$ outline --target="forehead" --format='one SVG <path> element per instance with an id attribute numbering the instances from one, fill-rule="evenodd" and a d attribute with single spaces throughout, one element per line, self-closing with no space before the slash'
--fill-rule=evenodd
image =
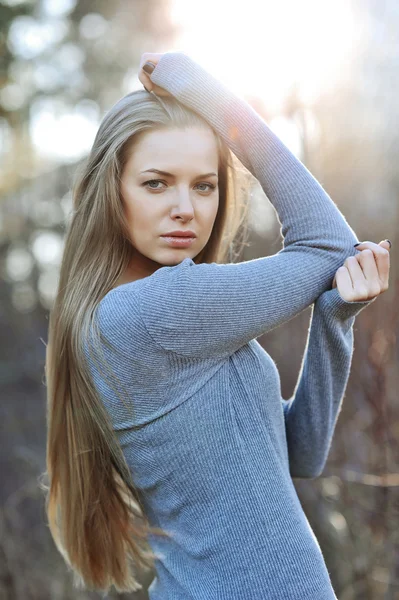
<path id="1" fill-rule="evenodd" d="M 204 168 L 209 167 L 209 170 L 217 168 L 218 160 L 218 151 L 215 136 L 211 130 L 200 128 L 193 127 L 185 129 L 163 129 L 147 131 L 141 134 L 132 149 L 129 160 L 130 166 L 139 170 L 155 167 L 174 173 L 187 167 Z"/>

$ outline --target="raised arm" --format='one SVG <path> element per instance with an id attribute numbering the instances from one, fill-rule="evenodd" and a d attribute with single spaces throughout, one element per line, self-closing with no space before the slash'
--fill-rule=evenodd
<path id="1" fill-rule="evenodd" d="M 269 127 L 257 112 L 245 101 L 237 96 L 190 57 L 181 52 L 168 52 L 162 55 L 151 76 L 153 82 L 166 90 L 181 102 L 199 114 L 213 127 L 248 170 L 257 178 L 265 193 L 276 210 L 281 223 L 285 247 L 298 241 L 340 254 L 340 259 L 348 253 L 354 254 L 353 246 L 358 240 L 342 214 L 320 184 L 302 163 L 292 153 Z"/>
<path id="2" fill-rule="evenodd" d="M 319 295 L 330 288 L 335 273 L 347 257 L 356 253 L 353 244 L 358 240 L 340 211 L 322 187 L 302 163 L 298 160 L 247 102 L 236 96 L 192 59 L 180 51 L 163 54 L 151 76 L 152 81 L 205 118 L 242 162 L 258 180 L 277 212 L 285 247 L 275 255 L 235 264 L 196 264 L 190 257 L 173 267 L 162 267 L 136 287 L 122 286 L 111 293 L 139 293 L 142 319 L 153 339 L 164 348 L 185 356 L 204 357 L 228 355 L 250 340 L 289 320 L 314 302 Z"/>

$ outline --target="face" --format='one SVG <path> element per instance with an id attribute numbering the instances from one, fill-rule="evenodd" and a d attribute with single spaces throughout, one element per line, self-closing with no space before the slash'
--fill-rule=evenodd
<path id="1" fill-rule="evenodd" d="M 194 258 L 205 246 L 210 237 L 218 209 L 219 200 L 218 181 L 218 154 L 216 142 L 213 131 L 193 127 L 188 129 L 152 130 L 141 134 L 135 144 L 123 171 L 121 181 L 121 192 L 134 253 L 125 278 L 130 281 L 150 275 L 160 267 L 177 265 L 186 257 Z M 189 245 L 180 247 L 167 241 L 162 235 L 177 230 L 192 230 L 196 236 Z"/>

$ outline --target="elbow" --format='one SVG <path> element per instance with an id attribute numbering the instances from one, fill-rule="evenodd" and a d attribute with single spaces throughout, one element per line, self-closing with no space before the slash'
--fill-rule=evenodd
<path id="1" fill-rule="evenodd" d="M 341 251 L 345 257 L 353 256 L 357 252 L 353 245 L 359 242 L 354 231 L 348 226 L 347 232 L 346 230 L 345 235 L 341 240 Z"/>
<path id="2" fill-rule="evenodd" d="M 336 228 L 332 236 L 331 232 L 326 232 L 327 240 L 323 234 L 324 240 L 319 240 L 321 250 L 327 250 L 332 255 L 334 255 L 341 260 L 346 258 L 355 254 L 356 251 L 354 245 L 359 241 L 355 232 L 345 220 L 341 228 Z"/>

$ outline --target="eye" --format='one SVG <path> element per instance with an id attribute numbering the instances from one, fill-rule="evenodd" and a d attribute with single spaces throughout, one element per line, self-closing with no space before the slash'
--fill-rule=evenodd
<path id="1" fill-rule="evenodd" d="M 215 185 L 208 183 L 200 183 L 197 185 L 202 186 L 208 186 L 208 190 L 199 190 L 202 191 L 213 191 L 216 187 Z"/>
<path id="2" fill-rule="evenodd" d="M 151 180 L 149 180 L 143 183 L 142 185 L 149 188 L 149 189 L 158 190 L 163 188 L 157 187 L 148 186 L 148 184 L 155 183 L 165 183 L 161 180 L 153 179 Z"/>
<path id="3" fill-rule="evenodd" d="M 154 179 L 146 181 L 142 185 L 143 187 L 147 187 L 149 189 L 156 190 L 160 190 L 163 188 L 161 187 L 155 187 L 149 184 L 152 184 L 163 183 L 166 185 L 168 184 L 162 180 Z M 216 185 L 204 182 L 202 183 L 197 184 L 197 186 L 205 186 L 208 188 L 206 189 L 199 190 L 202 192 L 208 192 L 206 191 L 212 192 L 216 187 Z"/>

